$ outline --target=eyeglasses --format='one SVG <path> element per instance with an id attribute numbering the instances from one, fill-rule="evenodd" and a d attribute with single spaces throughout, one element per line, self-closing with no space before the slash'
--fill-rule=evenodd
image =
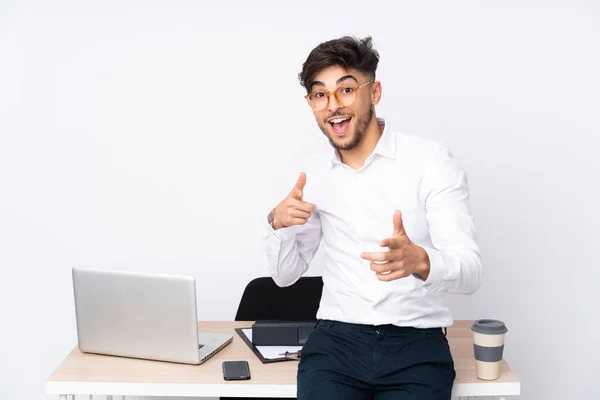
<path id="1" fill-rule="evenodd" d="M 338 104 L 342 106 L 348 106 L 352 104 L 356 101 L 358 92 L 359 89 L 374 82 L 374 79 L 361 85 L 355 86 L 342 86 L 333 91 L 320 91 L 312 92 L 304 96 L 313 110 L 317 111 L 321 111 L 328 107 L 331 94 L 333 94 Z"/>

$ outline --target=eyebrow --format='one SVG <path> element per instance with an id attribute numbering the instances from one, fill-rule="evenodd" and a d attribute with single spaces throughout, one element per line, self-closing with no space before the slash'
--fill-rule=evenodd
<path id="1" fill-rule="evenodd" d="M 346 75 L 340 78 L 336 81 L 336 85 L 348 79 L 351 79 L 358 83 L 358 81 L 354 76 L 349 74 L 350 75 Z M 324 82 L 320 81 L 314 81 L 311 85 L 311 90 L 313 86 L 325 86 Z"/>

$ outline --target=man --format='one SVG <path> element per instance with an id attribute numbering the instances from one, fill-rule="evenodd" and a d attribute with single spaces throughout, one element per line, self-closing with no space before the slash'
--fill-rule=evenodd
<path id="1" fill-rule="evenodd" d="M 471 294 L 479 288 L 482 278 L 481 261 L 469 207 L 469 191 L 466 175 L 449 151 L 435 142 L 413 135 L 398 133 L 387 120 L 376 117 L 375 107 L 381 99 L 382 86 L 375 76 L 380 54 L 372 48 L 371 37 L 360 40 L 344 37 L 319 44 L 309 55 L 299 76 L 318 125 L 333 147 L 332 154 L 315 158 L 299 178 L 289 194 L 269 215 L 269 232 L 263 241 L 273 279 L 280 286 L 291 285 L 304 275 L 322 240 L 326 262 L 323 273 L 324 286 L 315 329 L 304 346 L 298 372 L 298 396 L 299 400 L 370 399 L 383 400 L 424 399 L 450 399 L 455 374 L 454 365 L 444 330 L 452 324 L 452 317 L 444 301 L 444 293 Z"/>

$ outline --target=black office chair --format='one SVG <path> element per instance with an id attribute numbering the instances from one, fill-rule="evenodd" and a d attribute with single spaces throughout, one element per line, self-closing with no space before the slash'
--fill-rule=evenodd
<path id="1" fill-rule="evenodd" d="M 253 280 L 247 285 L 241 298 L 235 318 L 236 321 L 276 320 L 307 321 L 316 320 L 316 316 L 322 294 L 323 282 L 321 277 L 303 277 L 291 286 L 285 287 L 278 287 L 271 277 L 261 277 Z M 241 400 L 244 398 L 228 398 L 222 397 L 221 400 Z"/>
<path id="2" fill-rule="evenodd" d="M 236 321 L 277 320 L 306 321 L 316 320 L 316 316 L 322 294 L 323 282 L 321 277 L 303 277 L 291 286 L 285 287 L 280 287 L 269 277 L 261 277 L 253 280 L 247 285 L 241 298 L 235 318 Z"/>

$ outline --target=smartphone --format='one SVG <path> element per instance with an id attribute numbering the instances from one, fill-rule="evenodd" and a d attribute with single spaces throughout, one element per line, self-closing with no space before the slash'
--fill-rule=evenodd
<path id="1" fill-rule="evenodd" d="M 223 369 L 224 380 L 249 380 L 251 376 L 250 375 L 249 365 L 247 361 L 225 361 L 222 363 Z"/>

